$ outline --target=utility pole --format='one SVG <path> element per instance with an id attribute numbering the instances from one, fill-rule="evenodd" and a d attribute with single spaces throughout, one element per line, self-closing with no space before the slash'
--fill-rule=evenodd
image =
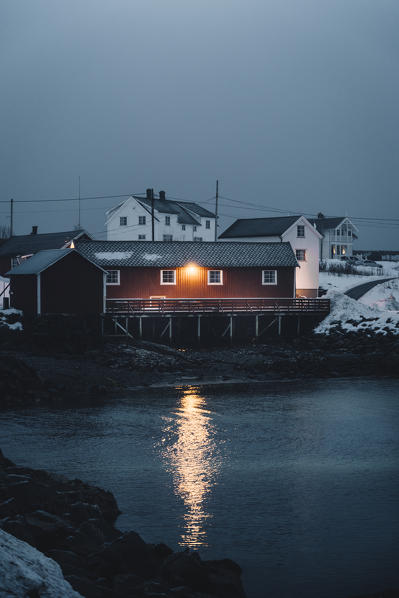
<path id="1" fill-rule="evenodd" d="M 81 226 L 81 201 L 80 182 L 80 176 L 79 174 L 78 181 L 78 230 L 80 230 Z"/>
<path id="2" fill-rule="evenodd" d="M 154 226 L 155 222 L 154 211 L 154 191 L 155 190 L 151 189 L 151 212 L 152 230 L 152 241 L 156 240 L 155 239 L 154 236 Z"/>
<path id="3" fill-rule="evenodd" d="M 13 221 L 14 205 L 14 200 L 12 197 L 10 200 L 10 237 L 14 236 L 13 235 Z"/>
<path id="4" fill-rule="evenodd" d="M 219 190 L 218 179 L 216 182 L 216 192 L 215 201 L 216 199 L 215 206 L 215 217 L 216 215 L 215 222 L 215 241 L 217 241 L 218 221 L 218 204 L 219 194 Z"/>

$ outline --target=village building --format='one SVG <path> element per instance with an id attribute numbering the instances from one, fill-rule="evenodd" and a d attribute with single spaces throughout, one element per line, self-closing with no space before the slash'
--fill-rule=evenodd
<path id="1" fill-rule="evenodd" d="M 244 248 L 241 243 L 232 242 L 228 244 L 219 242 L 200 243 L 192 242 L 177 242 L 169 244 L 161 242 L 92 241 L 77 243 L 76 247 L 81 255 L 107 270 L 107 299 L 161 299 L 184 298 L 197 299 L 222 298 L 295 298 L 295 271 L 298 265 L 296 258 L 289 243 L 248 243 Z"/>
<path id="2" fill-rule="evenodd" d="M 296 275 L 296 296 L 314 298 L 318 296 L 319 278 L 319 250 L 322 236 L 309 221 L 308 219 L 300 215 L 288 216 L 265 218 L 238 219 L 218 237 L 222 241 L 269 243 L 289 243 L 291 246 L 299 265 Z"/>
<path id="3" fill-rule="evenodd" d="M 348 217 L 335 217 L 333 218 L 325 217 L 320 213 L 317 218 L 309 218 L 308 220 L 322 236 L 320 240 L 320 260 L 339 258 L 343 256 L 349 257 L 353 255 L 353 242 L 357 237 L 358 229 L 351 221 Z"/>
<path id="4" fill-rule="evenodd" d="M 216 218 L 214 213 L 193 202 L 178 201 L 166 199 L 165 191 L 160 191 L 158 197 L 152 198 L 152 190 L 148 189 L 145 197 L 137 196 L 132 196 L 106 212 L 106 226 L 107 240 L 170 241 L 215 241 L 215 234 Z"/>
<path id="5" fill-rule="evenodd" d="M 106 273 L 101 267 L 84 257 L 74 249 L 68 248 L 38 251 L 34 256 L 11 269 L 7 274 L 10 278 L 10 298 L 12 307 L 23 311 L 25 316 L 38 316 L 48 314 L 99 314 L 105 312 L 105 285 Z"/>
<path id="6" fill-rule="evenodd" d="M 37 226 L 33 226 L 31 234 L 13 236 L 3 242 L 0 247 L 0 276 L 4 276 L 9 270 L 20 263 L 25 259 L 29 258 L 41 250 L 58 249 L 69 247 L 71 243 L 80 239 L 91 239 L 90 235 L 83 229 L 39 234 Z"/>

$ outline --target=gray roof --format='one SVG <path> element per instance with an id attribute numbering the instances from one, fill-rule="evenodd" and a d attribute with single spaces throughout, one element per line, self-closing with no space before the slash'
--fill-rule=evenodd
<path id="1" fill-rule="evenodd" d="M 277 236 L 281 235 L 297 221 L 302 216 L 299 215 L 289 216 L 265 218 L 238 219 L 218 237 L 220 238 L 260 237 L 269 236 Z"/>
<path id="2" fill-rule="evenodd" d="M 145 267 L 168 268 L 182 267 L 192 262 L 200 266 L 213 268 L 232 267 L 294 267 L 298 265 L 290 243 L 280 243 L 200 242 L 124 241 L 81 241 L 76 244 L 77 251 L 90 260 L 106 269 L 112 267 Z"/>
<path id="3" fill-rule="evenodd" d="M 84 229 L 77 230 L 39 234 L 34 234 L 14 236 L 6 240 L 0 247 L 0 256 L 14 256 L 34 254 L 41 250 L 54 249 L 60 249 L 67 243 L 73 239 L 76 239 L 84 234 L 90 237 Z"/>
<path id="4" fill-rule="evenodd" d="M 312 225 L 316 224 L 317 231 L 323 231 L 329 229 L 335 228 L 341 224 L 343 220 L 345 220 L 345 216 L 341 217 L 337 217 L 317 218 L 307 218 Z"/>
<path id="5" fill-rule="evenodd" d="M 170 214 L 174 214 L 178 216 L 178 222 L 182 224 L 186 224 L 199 225 L 200 221 L 196 219 L 188 212 L 177 202 L 169 200 L 162 200 L 155 198 L 154 201 L 154 209 L 161 213 Z M 151 210 L 152 202 L 150 199 L 138 197 L 134 198 L 144 205 L 143 206 L 150 210 Z"/>
<path id="6" fill-rule="evenodd" d="M 62 259 L 67 255 L 71 253 L 80 253 L 75 250 L 76 249 L 67 248 L 63 249 L 53 249 L 40 251 L 31 257 L 23 260 L 21 263 L 10 270 L 6 275 L 26 275 L 39 274 Z M 100 266 L 92 261 L 88 257 L 87 259 L 95 266 L 102 270 Z"/>

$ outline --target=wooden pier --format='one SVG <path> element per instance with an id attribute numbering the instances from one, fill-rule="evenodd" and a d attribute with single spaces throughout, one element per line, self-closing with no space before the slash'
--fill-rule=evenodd
<path id="1" fill-rule="evenodd" d="M 330 312 L 330 303 L 329 299 L 283 298 L 274 299 L 264 298 L 204 299 L 155 299 L 108 299 L 103 320 L 103 332 L 105 336 L 128 336 L 141 339 L 175 342 L 212 342 L 256 340 L 276 335 L 296 336 L 308 331 Z"/>

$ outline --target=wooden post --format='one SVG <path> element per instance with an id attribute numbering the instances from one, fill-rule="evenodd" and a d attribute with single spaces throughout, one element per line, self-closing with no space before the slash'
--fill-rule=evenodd
<path id="1" fill-rule="evenodd" d="M 169 316 L 169 340 L 172 341 L 172 316 Z"/>
<path id="2" fill-rule="evenodd" d="M 255 318 L 255 337 L 257 338 L 259 335 L 259 315 L 256 315 Z"/>
<path id="3" fill-rule="evenodd" d="M 197 318 L 197 339 L 200 343 L 201 335 L 201 315 L 198 315 Z"/>
<path id="4" fill-rule="evenodd" d="M 280 314 L 278 317 L 278 335 L 281 336 L 282 328 L 282 317 Z"/>
<path id="5" fill-rule="evenodd" d="M 301 335 L 300 334 L 301 326 L 301 319 L 299 315 L 298 314 L 297 323 L 297 336 Z"/>
<path id="6" fill-rule="evenodd" d="M 233 317 L 234 316 L 230 315 L 230 342 L 232 342 L 233 336 Z"/>
<path id="7" fill-rule="evenodd" d="M 141 339 L 143 334 L 142 323 L 142 316 L 139 316 L 139 336 Z"/>

